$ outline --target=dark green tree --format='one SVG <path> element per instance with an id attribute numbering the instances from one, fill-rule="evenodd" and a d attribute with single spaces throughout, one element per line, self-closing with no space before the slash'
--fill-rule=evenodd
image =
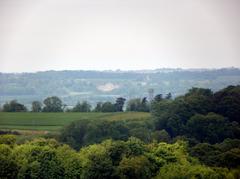
<path id="1" fill-rule="evenodd" d="M 201 142 L 207 142 L 212 143 L 221 142 L 226 138 L 225 134 L 226 134 L 228 129 L 226 124 L 227 124 L 223 116 L 214 113 L 210 113 L 206 115 L 203 115 L 197 114 L 190 118 L 190 120 L 188 121 L 186 126 L 188 131 L 188 135 L 191 137 L 194 137 Z"/>
<path id="2" fill-rule="evenodd" d="M 150 110 L 150 105 L 148 101 L 147 102 L 147 97 L 143 97 L 145 98 L 142 98 L 140 111 L 145 112 L 149 112 Z"/>
<path id="3" fill-rule="evenodd" d="M 168 100 L 172 99 L 172 94 L 170 93 L 168 93 L 165 98 L 165 99 L 169 99 Z"/>
<path id="4" fill-rule="evenodd" d="M 162 94 L 157 94 L 154 98 L 155 103 L 156 102 L 159 102 L 163 99 Z"/>
<path id="5" fill-rule="evenodd" d="M 212 112 L 214 109 L 213 93 L 210 89 L 198 88 L 191 88 L 184 96 L 184 101 L 188 104 L 189 110 L 190 110 L 194 113 L 207 114 L 208 112 Z"/>
<path id="6" fill-rule="evenodd" d="M 115 106 L 116 112 L 122 112 L 123 111 L 123 107 L 126 99 L 121 97 L 120 97 L 116 99 Z"/>
<path id="7" fill-rule="evenodd" d="M 63 108 L 63 104 L 61 100 L 61 99 L 56 96 L 51 96 L 53 97 L 49 97 L 45 99 L 43 103 L 44 103 L 45 107 L 44 105 L 43 112 L 61 112 L 63 111 L 62 106 Z"/>
<path id="8" fill-rule="evenodd" d="M 152 140 L 156 140 L 158 142 L 169 142 L 171 138 L 167 132 L 167 131 L 163 129 L 164 130 L 157 131 L 159 130 L 154 131 L 151 135 Z"/>
<path id="9" fill-rule="evenodd" d="M 91 105 L 86 101 L 81 102 L 83 103 L 78 102 L 76 105 L 77 106 L 73 106 L 75 107 L 71 110 L 74 112 L 90 112 L 91 110 Z"/>
<path id="10" fill-rule="evenodd" d="M 115 112 L 116 111 L 115 106 L 115 105 L 110 102 L 104 102 L 102 105 L 101 112 Z"/>
<path id="11" fill-rule="evenodd" d="M 30 111 L 35 112 L 41 112 L 42 110 L 42 103 L 38 101 L 33 101 L 32 104 L 32 110 Z"/>
<path id="12" fill-rule="evenodd" d="M 22 104 L 17 102 L 17 100 L 14 100 L 10 101 L 8 104 L 8 102 L 3 105 L 3 112 L 26 112 L 27 110 L 27 108 Z"/>
<path id="13" fill-rule="evenodd" d="M 240 145 L 240 140 L 236 139 L 227 139 L 220 143 L 212 145 L 207 143 L 200 143 L 190 149 L 190 154 L 195 157 L 197 157 L 200 161 L 206 165 L 210 166 L 219 167 L 224 167 L 233 168 L 239 166 L 240 158 L 240 149 L 239 151 Z"/>
<path id="14" fill-rule="evenodd" d="M 139 98 L 134 98 L 136 99 L 132 99 L 127 102 L 127 106 L 126 110 L 129 111 L 140 111 L 141 105 L 141 99 Z"/>
<path id="15" fill-rule="evenodd" d="M 103 103 L 101 102 L 97 102 L 97 105 L 95 107 L 94 112 L 102 112 L 102 107 Z"/>
<path id="16" fill-rule="evenodd" d="M 142 98 L 141 100 L 141 98 L 137 98 L 131 99 L 127 102 L 127 106 L 126 110 L 129 111 L 134 111 L 145 112 L 149 112 L 149 105 L 146 97 Z"/>
<path id="17" fill-rule="evenodd" d="M 240 123 L 240 85 L 236 86 L 229 86 L 226 88 L 215 93 L 214 94 L 214 101 L 216 106 L 215 107 L 215 112 L 220 114 L 226 117 L 231 121 L 238 121 L 236 122 Z"/>

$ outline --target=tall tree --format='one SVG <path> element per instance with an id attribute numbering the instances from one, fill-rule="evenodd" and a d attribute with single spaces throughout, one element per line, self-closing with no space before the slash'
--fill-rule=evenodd
<path id="1" fill-rule="evenodd" d="M 123 107 L 126 99 L 121 97 L 120 97 L 116 99 L 115 106 L 117 112 L 122 112 L 123 111 Z"/>
<path id="2" fill-rule="evenodd" d="M 140 98 L 136 98 L 134 99 L 130 99 L 127 103 L 127 109 L 125 110 L 130 111 L 140 111 L 141 103 L 141 99 Z"/>
<path id="3" fill-rule="evenodd" d="M 102 112 L 102 107 L 103 103 L 102 102 L 98 102 L 94 110 L 96 112 Z"/>
<path id="4" fill-rule="evenodd" d="M 42 103 L 38 101 L 33 101 L 32 104 L 32 112 L 41 112 L 42 110 Z"/>
<path id="5" fill-rule="evenodd" d="M 142 98 L 143 99 L 139 98 L 130 99 L 127 104 L 127 109 L 125 110 L 130 111 L 138 111 L 145 112 L 149 112 L 149 105 L 146 97 Z"/>
<path id="6" fill-rule="evenodd" d="M 45 99 L 43 103 L 44 103 L 45 107 L 44 105 L 43 112 L 61 112 L 63 111 L 62 107 L 63 107 L 62 101 L 56 96 L 51 96 L 53 97 L 49 97 Z"/>
<path id="7" fill-rule="evenodd" d="M 150 106 L 147 100 L 147 97 L 144 97 L 141 102 L 141 110 L 139 111 L 148 112 L 150 111 Z"/>

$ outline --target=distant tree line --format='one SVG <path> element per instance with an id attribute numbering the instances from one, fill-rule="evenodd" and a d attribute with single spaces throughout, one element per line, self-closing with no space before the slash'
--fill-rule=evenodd
<path id="1" fill-rule="evenodd" d="M 27 110 L 27 108 L 22 104 L 17 102 L 17 100 L 13 100 L 9 102 L 6 102 L 3 106 L 2 111 L 5 112 L 26 112 Z"/>
<path id="2" fill-rule="evenodd" d="M 125 111 L 146 112 L 150 112 L 150 108 L 153 101 L 149 101 L 148 102 L 147 97 L 141 98 L 136 98 L 128 100 L 126 105 L 126 109 L 124 109 L 126 99 L 122 97 L 118 97 L 114 103 L 108 101 L 106 102 L 98 102 L 95 107 L 95 108 L 92 109 L 92 105 L 86 101 L 80 102 L 77 103 L 72 109 L 66 108 L 67 106 L 68 105 L 64 104 L 60 98 L 56 96 L 52 96 L 45 99 L 44 99 L 43 103 L 39 101 L 33 101 L 31 105 L 31 112 L 121 112 Z M 11 100 L 13 101 L 7 102 L 2 107 L 1 111 L 6 112 L 28 112 L 27 107 L 20 103 L 16 100 Z M 154 101 L 159 101 L 163 99 L 169 99 L 168 100 L 172 99 L 172 97 L 171 93 L 169 93 L 163 98 L 161 93 L 155 96 Z"/>

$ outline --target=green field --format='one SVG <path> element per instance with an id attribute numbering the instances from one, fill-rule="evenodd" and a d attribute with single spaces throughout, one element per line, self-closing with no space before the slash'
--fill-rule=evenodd
<path id="1" fill-rule="evenodd" d="M 104 120 L 102 119 L 111 120 L 145 120 L 149 118 L 150 114 L 148 113 L 138 112 L 134 112 L 112 113 L 33 113 L 29 112 L 23 113 L 12 113 L 0 112 L 0 129 L 26 130 L 52 131 L 56 131 L 60 129 L 64 126 L 72 122 L 72 121 L 81 120 Z"/>

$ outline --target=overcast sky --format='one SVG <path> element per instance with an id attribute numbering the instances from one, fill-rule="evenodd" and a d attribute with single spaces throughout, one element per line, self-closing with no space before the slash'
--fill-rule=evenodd
<path id="1" fill-rule="evenodd" d="M 0 72 L 24 72 L 50 70 L 93 70 L 120 69 L 124 70 L 147 69 L 152 69 L 165 67 L 178 68 L 205 68 L 240 67 L 240 0 L 0 0 Z"/>

